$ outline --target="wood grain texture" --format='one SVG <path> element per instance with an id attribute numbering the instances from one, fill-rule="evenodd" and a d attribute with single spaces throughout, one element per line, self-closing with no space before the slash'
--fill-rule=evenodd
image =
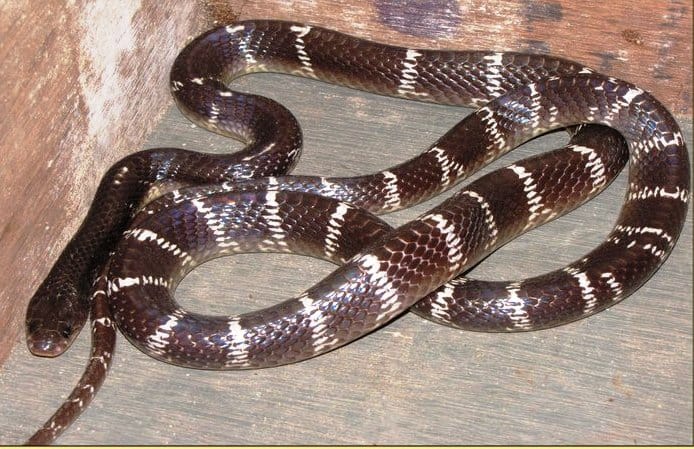
<path id="1" fill-rule="evenodd" d="M 209 372 L 178 368 L 152 360 L 120 338 L 111 375 L 84 416 L 59 441 L 64 444 L 692 444 L 692 259 L 691 213 L 685 231 L 667 263 L 641 290 L 609 310 L 571 325 L 545 331 L 512 335 L 463 332 L 441 327 L 409 315 L 342 349 L 296 365 L 244 372 Z M 274 97 L 294 112 L 305 130 L 306 150 L 295 172 L 328 175 L 360 174 L 387 167 L 418 153 L 466 114 L 467 110 L 395 100 L 280 75 L 254 75 L 238 80 L 238 87 Z M 302 291 L 331 271 L 330 264 L 298 256 L 248 255 L 214 260 L 191 273 L 176 294 L 185 307 L 204 313 L 237 313 L 265 306 Z M 607 192 L 579 210 L 504 247 L 476 269 L 475 276 L 500 280 L 538 274 L 576 259 L 605 237 L 616 216 L 625 192 L 625 172 Z M 77 379 L 87 356 L 88 336 L 81 335 L 75 348 L 59 359 L 43 360 L 31 357 L 20 340 L 0 376 L 0 444 L 19 443 L 49 416 Z M 194 128 L 172 108 L 146 146 L 175 146 L 210 151 L 232 151 L 240 145 Z M 561 133 L 533 141 L 494 164 L 495 168 L 566 141 Z M 438 198 L 416 208 L 386 216 L 393 225 L 405 222 L 442 200 Z M 682 122 L 688 145 L 692 148 L 692 122 Z"/>
<path id="2" fill-rule="evenodd" d="M 201 9 L 191 2 L 118 2 L 117 12 L 110 2 L 46 2 L 36 11 L 26 1 L 0 2 L 0 86 L 7 95 L 0 104 L 0 178 L 6 187 L 0 194 L 0 267 L 22 267 L 0 273 L 0 356 L 15 348 L 0 372 L 0 444 L 20 444 L 51 414 L 76 381 L 87 358 L 88 335 L 82 335 L 69 354 L 54 360 L 32 358 L 18 334 L 27 300 L 80 222 L 100 176 L 113 161 L 137 148 L 171 146 L 210 151 L 232 151 L 240 145 L 191 127 L 173 108 L 161 119 L 160 111 L 170 103 L 166 79 L 170 64 L 187 37 L 201 31 L 200 15 L 212 14 L 208 24 L 246 18 L 272 18 L 310 22 L 384 42 L 423 47 L 546 51 L 580 61 L 650 90 L 680 117 L 691 152 L 691 5 L 687 2 L 649 3 L 646 9 L 627 2 L 503 2 L 308 0 L 206 1 Z M 511 335 L 468 333 L 442 328 L 407 314 L 387 328 L 330 354 L 293 366 L 241 373 L 204 372 L 167 366 L 148 358 L 121 339 L 111 375 L 90 409 L 60 441 L 64 444 L 613 444 L 692 444 L 692 224 L 690 212 L 683 236 L 669 261 L 642 289 L 619 305 L 592 318 L 548 331 Z M 240 80 L 238 86 L 274 97 L 296 113 L 305 130 L 307 150 L 295 173 L 355 175 L 387 167 L 419 152 L 459 120 L 468 111 L 377 97 L 313 82 L 274 75 L 259 75 Z M 298 293 L 332 270 L 328 264 L 300 257 L 251 255 L 217 260 L 193 272 L 178 291 L 184 306 L 206 313 L 233 313 L 254 309 Z M 478 277 L 500 279 L 534 275 L 572 261 L 604 238 L 616 216 L 625 190 L 623 177 L 595 202 L 504 247 L 475 271 Z M 559 134 L 518 149 L 505 162 L 557 145 Z M 388 217 L 393 225 L 405 222 L 443 199 Z M 30 207 L 16 207 L 19 198 L 30 198 Z M 143 147 L 144 137 L 157 122 L 158 126 Z"/>
<path id="3" fill-rule="evenodd" d="M 167 82 L 170 65 L 187 36 L 194 35 L 203 28 L 194 4 L 183 2 L 174 11 L 161 2 L 50 1 L 39 3 L 26 0 L 0 2 L 0 90 L 4 93 L 0 106 L 0 179 L 3 185 L 0 195 L 0 267 L 18 267 L 0 271 L 0 366 L 23 327 L 24 312 L 29 299 L 82 219 L 102 174 L 113 162 L 140 147 L 170 101 Z"/>

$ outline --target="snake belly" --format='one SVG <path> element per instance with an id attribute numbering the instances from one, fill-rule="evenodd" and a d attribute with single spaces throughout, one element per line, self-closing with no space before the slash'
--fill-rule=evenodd
<path id="1" fill-rule="evenodd" d="M 92 282 L 99 271 L 100 294 L 106 297 L 113 320 L 131 342 L 154 357 L 185 366 L 216 369 L 257 368 L 295 362 L 332 350 L 380 327 L 409 308 L 437 322 L 478 330 L 532 330 L 568 322 L 604 309 L 632 293 L 656 271 L 673 248 L 683 224 L 689 199 L 689 163 L 685 144 L 675 120 L 662 105 L 644 90 L 561 58 L 517 53 L 435 51 L 387 46 L 305 24 L 253 20 L 216 28 L 195 39 L 180 54 L 171 70 L 171 90 L 178 107 L 196 124 L 247 143 L 243 152 L 220 156 L 174 149 L 153 149 L 133 154 L 116 163 L 103 178 L 85 221 L 32 299 L 27 316 L 28 341 L 33 352 L 50 356 L 64 351 L 86 319 Z M 228 84 L 237 76 L 258 71 L 279 71 L 396 97 L 479 108 L 416 158 L 379 173 L 351 178 L 293 177 L 281 176 L 294 166 L 301 149 L 301 130 L 289 111 L 270 99 L 232 91 Z M 187 271 L 210 257 L 247 251 L 289 251 L 322 256 L 343 266 L 296 298 L 257 312 L 231 317 L 211 317 L 186 312 L 172 299 L 176 284 Z M 630 163 L 628 191 L 615 227 L 603 243 L 569 266 L 542 276 L 513 283 L 488 283 L 456 277 L 505 242 L 585 200 L 607 184 L 625 158 L 621 138 L 625 138 Z M 482 178 L 422 216 L 393 231 L 361 209 L 382 213 L 407 207 L 446 190 L 482 166 L 529 139 L 555 129 L 582 124 L 607 125 L 615 131 L 582 125 L 564 152 L 583 163 L 574 176 L 548 175 L 547 163 L 521 162 Z M 133 220 L 137 204 L 153 184 L 166 179 L 211 186 L 175 191 L 150 204 Z M 321 225 L 309 230 L 295 224 L 299 215 Z M 353 235 L 346 231 L 356 221 L 370 225 Z M 567 200 L 563 194 L 574 186 L 582 193 Z"/>

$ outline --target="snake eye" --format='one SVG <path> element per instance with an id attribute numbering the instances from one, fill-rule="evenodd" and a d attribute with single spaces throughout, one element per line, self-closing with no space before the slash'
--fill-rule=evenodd
<path id="1" fill-rule="evenodd" d="M 71 337 L 72 333 L 72 326 L 68 324 L 66 324 L 62 326 L 61 325 L 60 334 L 63 338 L 68 339 Z"/>

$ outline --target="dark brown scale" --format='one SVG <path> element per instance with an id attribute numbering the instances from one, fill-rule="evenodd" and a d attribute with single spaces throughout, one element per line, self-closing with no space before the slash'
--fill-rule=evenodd
<path id="1" fill-rule="evenodd" d="M 248 180 L 246 192 L 233 192 L 230 185 L 174 193 L 148 206 L 155 214 L 135 217 L 129 236 L 118 243 L 122 258 L 111 259 L 106 286 L 111 310 L 127 337 L 157 358 L 197 368 L 246 368 L 295 362 L 328 351 L 383 325 L 428 294 L 438 295 L 436 320 L 441 321 L 441 307 L 446 306 L 447 324 L 496 330 L 519 330 L 556 325 L 597 311 L 637 289 L 663 262 L 679 235 L 689 197 L 688 155 L 675 121 L 656 100 L 631 85 L 596 74 L 571 61 L 545 56 L 504 53 L 410 50 L 368 42 L 328 30 L 291 23 L 260 21 L 234 24 L 207 32 L 183 49 L 170 73 L 174 101 L 196 124 L 247 143 L 246 150 L 224 157 L 170 149 L 147 150 L 124 159 L 107 172 L 95 196 L 95 206 L 32 300 L 26 317 L 30 349 L 44 355 L 56 355 L 68 346 L 86 318 L 90 285 L 152 183 L 169 177 L 186 184 L 215 183 L 282 174 L 292 168 L 300 152 L 301 132 L 290 112 L 272 100 L 228 90 L 226 85 L 241 74 L 263 70 L 298 74 L 382 94 L 426 101 L 475 106 L 492 103 L 451 130 L 421 157 L 370 177 L 318 179 L 285 177 L 267 182 L 271 189 L 305 189 L 374 210 L 403 208 L 449 187 L 500 154 L 534 136 L 558 127 L 589 123 L 610 125 L 628 140 L 631 161 L 628 200 L 608 241 L 566 269 L 520 283 L 513 292 L 527 294 L 522 305 L 504 303 L 510 286 L 459 279 L 452 286 L 469 285 L 478 298 L 456 304 L 440 303 L 451 287 L 431 293 L 521 231 L 552 217 L 534 213 L 520 178 L 501 200 L 516 197 L 527 205 L 487 203 L 497 189 L 484 177 L 424 216 L 392 232 L 363 215 L 345 214 L 341 233 L 356 220 L 372 224 L 358 243 L 341 242 L 329 260 L 352 259 L 301 297 L 236 320 L 188 314 L 178 308 L 171 294 L 180 276 L 197 263 L 221 251 L 231 253 L 246 250 L 315 252 L 322 247 L 307 240 L 321 235 L 300 220 L 323 221 L 322 232 L 331 233 L 329 218 L 344 214 L 334 201 L 291 193 L 265 192 Z M 549 206 L 568 209 L 581 201 L 547 185 L 552 177 L 562 179 L 569 170 L 559 163 L 556 175 L 532 171 L 534 186 Z M 244 206 L 234 220 L 209 212 L 232 195 Z M 234 247 L 218 248 L 213 242 L 232 231 L 247 238 Z M 82 408 L 66 408 L 56 414 L 55 421 L 65 428 Z M 600 132 L 588 126 L 579 130 L 572 143 Z M 145 247 L 165 253 L 155 260 L 137 253 Z M 580 176 L 575 185 L 584 194 L 593 187 Z M 614 156 L 606 170 L 612 176 L 621 156 Z M 126 315 L 146 329 L 145 333 L 127 324 Z M 621 147 L 613 130 L 606 144 Z M 305 237 L 277 237 L 290 229 Z M 153 300 L 149 305 L 139 300 L 138 289 Z M 163 248 L 165 240 L 186 254 Z M 496 289 L 505 291 L 495 300 L 488 294 Z M 490 233 L 490 213 L 499 233 Z M 275 216 L 286 209 L 286 224 Z M 102 380 L 106 370 L 93 374 Z"/>

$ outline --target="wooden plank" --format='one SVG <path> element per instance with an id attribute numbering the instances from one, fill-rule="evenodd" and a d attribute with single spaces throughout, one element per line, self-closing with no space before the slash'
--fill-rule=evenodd
<path id="1" fill-rule="evenodd" d="M 692 444 L 692 230 L 690 214 L 684 233 L 668 262 L 643 288 L 622 303 L 594 317 L 552 330 L 512 335 L 463 332 L 437 326 L 409 314 L 384 329 L 332 353 L 292 366 L 246 372 L 209 372 L 176 368 L 151 359 L 120 339 L 111 375 L 89 410 L 60 441 L 67 444 Z M 358 175 L 386 167 L 418 153 L 462 117 L 465 110 L 384 98 L 281 75 L 253 75 L 237 81 L 241 88 L 271 96 L 293 110 L 305 129 L 306 151 L 295 173 Z M 328 264 L 302 257 L 249 255 L 216 260 L 194 271 L 184 282 L 177 295 L 186 308 L 208 313 L 234 313 L 269 305 L 303 290 L 332 270 Z M 624 174 L 605 194 L 577 211 L 506 246 L 476 269 L 476 277 L 502 279 L 537 274 L 574 260 L 604 238 L 614 220 L 625 191 Z M 20 341 L 0 374 L 0 444 L 19 444 L 52 412 L 76 380 L 87 356 L 88 337 L 82 334 L 75 348 L 58 360 L 33 359 Z M 172 109 L 146 144 L 150 146 L 173 146 L 210 151 L 231 151 L 240 145 L 194 128 Z M 556 146 L 565 138 L 559 134 L 533 141 L 494 166 Z M 392 224 L 402 223 L 442 200 L 438 198 L 425 205 L 386 217 Z M 682 122 L 688 144 L 692 149 L 692 123 Z"/>

